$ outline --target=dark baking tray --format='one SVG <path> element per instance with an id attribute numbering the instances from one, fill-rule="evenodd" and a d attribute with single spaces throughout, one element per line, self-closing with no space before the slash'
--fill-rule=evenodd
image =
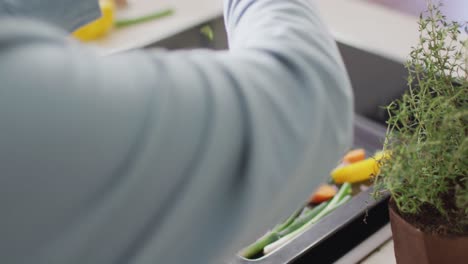
<path id="1" fill-rule="evenodd" d="M 313 226 L 303 234 L 271 254 L 262 258 L 253 260 L 248 260 L 238 256 L 231 264 L 250 264 L 255 263 L 259 264 L 308 263 L 333 263 L 367 238 L 379 230 L 388 223 L 387 196 L 377 201 L 371 198 L 372 188 L 358 194 L 347 203 L 329 215 Z M 356 116 L 354 128 L 354 146 L 366 149 L 370 153 L 375 151 L 381 149 L 385 134 L 385 126 L 360 116 Z"/>

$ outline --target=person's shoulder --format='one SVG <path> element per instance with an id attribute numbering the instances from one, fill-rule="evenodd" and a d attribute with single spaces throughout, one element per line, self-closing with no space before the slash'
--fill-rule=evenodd
<path id="1" fill-rule="evenodd" d="M 60 87 L 69 77 L 74 62 L 70 57 L 74 55 L 70 51 L 70 45 L 66 33 L 54 27 L 42 22 L 32 20 L 17 18 L 0 18 L 0 78 L 3 84 L 2 88 L 4 92 L 15 90 L 31 90 L 41 84 L 41 87 L 51 89 L 55 87 Z"/>
<path id="2" fill-rule="evenodd" d="M 23 44 L 30 44 L 34 42 L 63 42 L 66 32 L 41 21 L 17 17 L 0 17 L 0 51 L 9 47 L 16 46 Z"/>

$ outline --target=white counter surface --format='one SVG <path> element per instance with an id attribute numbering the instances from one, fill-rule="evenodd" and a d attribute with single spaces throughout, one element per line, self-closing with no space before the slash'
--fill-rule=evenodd
<path id="1" fill-rule="evenodd" d="M 222 15 L 223 5 L 223 0 L 129 0 L 129 6 L 122 10 L 119 10 L 117 16 L 119 17 L 143 15 L 152 12 L 169 8 L 173 9 L 176 12 L 171 16 L 165 18 L 136 25 L 126 28 L 115 30 L 105 38 L 89 43 L 89 45 L 96 46 L 101 49 L 103 54 L 113 53 L 145 46 L 173 35 L 191 27 Z"/>
<path id="2" fill-rule="evenodd" d="M 404 61 L 411 47 L 417 40 L 417 18 L 406 14 L 360 0 L 310 0 L 317 2 L 322 15 L 336 39 L 343 43 L 372 52 L 397 61 Z M 132 0 L 127 10 L 120 11 L 119 16 L 141 14 L 172 7 L 175 11 L 174 16 L 114 31 L 105 38 L 88 44 L 100 48 L 103 54 L 107 54 L 145 46 L 199 24 L 222 15 L 222 0 Z"/>
<path id="3" fill-rule="evenodd" d="M 418 32 L 417 17 L 393 10 L 386 7 L 374 4 L 361 0 L 316 0 L 323 17 L 329 26 L 334 36 L 339 42 L 374 53 L 396 61 L 405 61 L 410 51 L 411 46 L 416 44 L 419 36 Z"/>

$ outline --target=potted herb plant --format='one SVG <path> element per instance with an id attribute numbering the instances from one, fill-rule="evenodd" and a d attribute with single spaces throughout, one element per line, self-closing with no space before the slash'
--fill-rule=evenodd
<path id="1" fill-rule="evenodd" d="M 380 172 L 375 178 L 376 196 L 387 191 L 391 194 L 390 213 L 396 259 L 398 264 L 437 263 L 468 263 L 468 68 L 467 41 L 462 40 L 463 36 L 459 30 L 465 25 L 455 22 L 448 22 L 440 10 L 440 5 L 429 3 L 427 12 L 420 16 L 419 25 L 420 36 L 418 44 L 413 47 L 406 65 L 409 74 L 408 81 L 409 88 L 402 98 L 391 103 L 387 108 L 390 116 L 384 150 L 389 156 L 382 161 Z"/>

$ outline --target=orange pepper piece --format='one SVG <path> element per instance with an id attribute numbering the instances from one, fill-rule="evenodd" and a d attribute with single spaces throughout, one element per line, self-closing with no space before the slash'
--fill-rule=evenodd
<path id="1" fill-rule="evenodd" d="M 349 164 L 361 161 L 365 159 L 366 157 L 366 151 L 363 149 L 356 149 L 349 152 L 344 156 L 343 161 L 344 162 Z"/>
<path id="2" fill-rule="evenodd" d="M 309 202 L 313 204 L 317 204 L 330 200 L 336 195 L 337 191 L 338 191 L 336 186 L 332 185 L 325 184 L 325 185 L 320 186 L 314 194 L 310 197 Z"/>

